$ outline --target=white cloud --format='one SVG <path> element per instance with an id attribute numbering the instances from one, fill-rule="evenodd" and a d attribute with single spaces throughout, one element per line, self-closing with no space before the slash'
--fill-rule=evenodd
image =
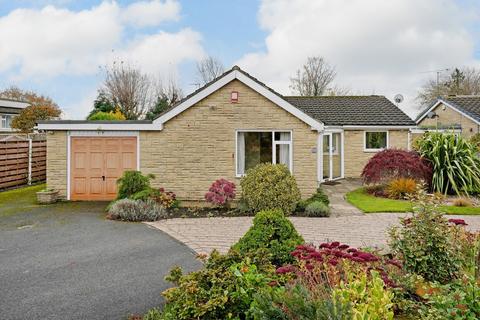
<path id="1" fill-rule="evenodd" d="M 253 73 L 276 89 L 285 94 L 289 93 L 289 79 L 302 64 L 308 56 L 321 55 L 337 68 L 337 83 L 364 94 L 384 94 L 391 99 L 395 93 L 403 93 L 407 98 L 405 105 L 411 107 L 418 88 L 427 75 L 419 72 L 441 68 L 475 64 L 473 36 L 468 31 L 467 24 L 475 18 L 463 9 L 457 6 L 453 0 L 388 0 L 320 0 L 316 1 L 304 0 L 264 0 L 261 5 L 259 16 L 260 25 L 269 33 L 265 40 L 266 52 L 254 52 L 247 54 L 238 61 L 239 65 Z"/>
<path id="2" fill-rule="evenodd" d="M 165 21 L 178 19 L 180 7 L 176 1 L 168 0 L 136 3 L 123 8 L 113 1 L 104 1 L 99 5 L 86 10 L 76 11 L 49 6 L 39 10 L 33 9 L 17 9 L 0 18 L 0 72 L 16 80 L 29 79 L 44 79 L 61 75 L 91 75 L 97 72 L 99 66 L 109 63 L 113 52 L 140 60 L 142 65 L 150 72 L 159 72 L 167 67 L 175 69 L 177 64 L 185 60 L 194 60 L 203 55 L 200 35 L 193 30 L 187 29 L 169 33 L 159 30 L 155 33 L 142 33 L 140 29 L 135 32 L 136 37 L 132 40 L 126 30 L 132 24 L 137 27 L 158 25 Z"/>
<path id="3" fill-rule="evenodd" d="M 180 9 L 180 5 L 177 1 L 167 0 L 164 2 L 158 0 L 146 1 L 136 2 L 128 6 L 123 12 L 122 17 L 126 22 L 139 27 L 152 26 L 158 25 L 162 22 L 171 20 L 175 21 L 179 19 Z"/>

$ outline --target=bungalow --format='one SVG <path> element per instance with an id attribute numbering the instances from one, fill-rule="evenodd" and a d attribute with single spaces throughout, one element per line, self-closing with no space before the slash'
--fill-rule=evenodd
<path id="1" fill-rule="evenodd" d="M 14 117 L 20 113 L 23 109 L 30 105 L 29 103 L 20 101 L 12 100 L 8 99 L 0 98 L 0 133 L 9 133 L 13 131 L 11 127 L 11 123 Z"/>
<path id="2" fill-rule="evenodd" d="M 480 132 L 480 96 L 448 96 L 444 98 L 439 98 L 430 106 L 420 113 L 416 120 L 416 122 L 419 128 L 414 133 L 420 134 L 426 131 L 433 130 L 451 130 L 458 133 L 467 138 L 468 138 Z"/>
<path id="3" fill-rule="evenodd" d="M 236 66 L 186 97 L 153 121 L 39 121 L 38 129 L 47 131 L 47 187 L 57 189 L 64 198 L 75 200 L 108 200 L 116 196 L 116 180 L 124 170 L 135 169 L 155 175 L 154 185 L 174 191 L 182 201 L 202 201 L 205 193 L 214 180 L 223 177 L 239 185 L 240 179 L 248 169 L 261 162 L 282 163 L 289 167 L 296 179 L 303 197 L 308 197 L 324 181 L 359 176 L 368 159 L 376 152 L 389 147 L 409 149 L 410 129 L 415 128 L 415 122 L 384 96 L 293 97 L 281 95 Z"/>

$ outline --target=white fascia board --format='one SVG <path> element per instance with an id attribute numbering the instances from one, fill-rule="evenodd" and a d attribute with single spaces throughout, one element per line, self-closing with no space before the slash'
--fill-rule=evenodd
<path id="1" fill-rule="evenodd" d="M 144 123 L 137 123 L 129 124 L 115 123 L 109 124 L 101 123 L 103 124 L 93 123 L 41 123 L 37 125 L 37 130 L 50 130 L 55 131 L 70 130 L 96 130 L 103 131 L 101 130 L 122 131 L 155 131 L 162 130 L 163 128 L 162 124 Z"/>
<path id="2" fill-rule="evenodd" d="M 442 99 L 438 99 L 438 100 L 432 107 L 428 109 L 428 111 L 423 114 L 421 118 L 420 118 L 415 122 L 418 124 L 432 111 L 442 103 L 447 106 L 471 120 L 477 124 L 480 125 L 480 122 L 464 112 L 453 105 Z"/>
<path id="3" fill-rule="evenodd" d="M 323 123 L 318 121 L 304 113 L 280 97 L 248 77 L 241 72 L 234 69 L 233 71 L 188 99 L 170 111 L 153 121 L 154 124 L 162 124 L 166 122 L 192 106 L 235 79 L 236 79 L 265 97 L 285 110 L 312 127 L 312 130 L 323 131 Z"/>
<path id="4" fill-rule="evenodd" d="M 417 128 L 417 126 L 397 126 L 393 125 L 389 126 L 370 126 L 362 125 L 364 126 L 351 125 L 347 125 L 342 127 L 345 129 L 360 129 L 365 130 L 363 129 L 378 130 L 398 129 L 410 129 Z"/>

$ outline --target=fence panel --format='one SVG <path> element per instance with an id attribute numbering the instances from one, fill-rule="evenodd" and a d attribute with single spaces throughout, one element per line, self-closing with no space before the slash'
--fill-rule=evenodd
<path id="1" fill-rule="evenodd" d="M 10 140 L 6 139 L 0 140 L 0 189 L 10 188 L 28 184 L 42 182 L 46 180 L 46 140 L 35 138 L 33 139 L 14 139 Z"/>

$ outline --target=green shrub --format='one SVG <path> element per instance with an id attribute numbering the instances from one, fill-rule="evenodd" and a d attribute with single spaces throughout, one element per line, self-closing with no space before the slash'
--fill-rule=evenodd
<path id="1" fill-rule="evenodd" d="M 418 191 L 420 199 L 417 206 L 414 207 L 414 212 L 412 217 L 403 219 L 401 227 L 393 227 L 390 231 L 390 246 L 393 254 L 398 255 L 403 262 L 406 271 L 420 275 L 427 281 L 437 281 L 441 283 L 445 283 L 457 277 L 461 264 L 462 257 L 460 249 L 454 240 L 451 227 L 448 222 L 443 216 L 443 213 L 438 210 L 437 205 L 426 198 L 422 191 Z"/>
<path id="2" fill-rule="evenodd" d="M 167 213 L 164 207 L 159 204 L 154 200 L 148 199 L 144 201 L 142 200 L 121 199 L 114 202 L 110 206 L 108 211 L 110 218 L 115 219 L 134 222 L 141 221 L 155 221 L 167 217 Z"/>
<path id="3" fill-rule="evenodd" d="M 353 319 L 350 303 L 345 303 L 339 299 L 334 300 L 327 297 L 318 297 L 301 284 L 298 283 L 292 286 L 282 287 L 278 287 L 271 289 L 267 288 L 255 295 L 249 314 L 253 319 L 260 320 L 277 320 L 302 319 L 349 320 Z"/>
<path id="4" fill-rule="evenodd" d="M 309 198 L 305 200 L 301 200 L 297 203 L 296 210 L 296 211 L 300 212 L 304 212 L 307 206 L 313 202 L 320 202 L 324 204 L 327 208 L 330 202 L 328 196 L 324 193 L 323 189 L 320 185 L 314 194 Z"/>
<path id="5" fill-rule="evenodd" d="M 394 296 L 393 293 L 385 288 L 384 283 L 377 271 L 372 271 L 370 280 L 365 273 L 360 278 L 346 284 L 341 282 L 340 288 L 334 289 L 332 297 L 337 298 L 345 304 L 351 304 L 353 315 L 352 319 L 379 319 L 390 320 L 394 318 L 393 305 L 392 300 Z"/>
<path id="6" fill-rule="evenodd" d="M 244 319 L 253 299 L 253 295 L 270 282 L 270 275 L 274 277 L 274 268 L 260 257 L 256 258 L 249 256 L 241 257 L 237 252 L 231 252 L 226 255 L 221 255 L 214 251 L 203 268 L 187 275 L 183 275 L 180 268 L 174 268 L 166 279 L 178 285 L 163 292 L 166 302 L 161 319 L 175 320 L 192 319 Z"/>
<path id="7" fill-rule="evenodd" d="M 305 209 L 305 214 L 310 217 L 327 217 L 330 215 L 330 211 L 329 207 L 322 202 L 318 201 L 314 201 L 307 205 Z"/>
<path id="8" fill-rule="evenodd" d="M 119 111 L 111 112 L 107 112 L 99 111 L 89 116 L 87 120 L 92 121 L 117 121 L 126 120 L 125 116 Z"/>
<path id="9" fill-rule="evenodd" d="M 149 310 L 144 316 L 142 320 L 161 320 L 161 312 L 156 308 L 152 308 L 154 309 Z"/>
<path id="10" fill-rule="evenodd" d="M 433 132 L 429 132 L 417 141 L 416 146 L 420 155 L 429 160 L 433 166 L 432 186 L 434 191 L 440 192 L 445 194 L 453 192 L 457 194 L 479 192 L 480 188 L 480 160 L 477 155 L 478 150 L 474 145 L 466 141 L 463 137 L 452 134 Z"/>
<path id="11" fill-rule="evenodd" d="M 150 188 L 150 180 L 154 178 L 154 175 L 144 175 L 139 171 L 125 171 L 122 177 L 117 180 L 118 189 L 117 194 L 117 199 L 121 199 L 128 198 L 135 194 L 139 192 Z"/>
<path id="12" fill-rule="evenodd" d="M 300 199 L 300 193 L 295 179 L 291 174 L 288 168 L 284 165 L 263 163 L 258 165 L 253 168 L 248 170 L 246 175 L 240 182 L 243 194 L 243 198 L 251 210 L 255 212 L 272 209 L 281 209 L 287 215 L 291 213 L 295 208 L 297 203 Z"/>
<path id="13" fill-rule="evenodd" d="M 470 143 L 473 145 L 477 148 L 477 152 L 480 152 L 480 133 L 477 133 L 473 135 L 470 139 Z"/>
<path id="14" fill-rule="evenodd" d="M 295 248 L 295 246 L 304 242 L 303 238 L 298 234 L 293 225 L 284 215 L 281 210 L 271 210 L 258 212 L 253 221 L 253 226 L 247 232 L 231 249 L 237 250 L 242 254 L 252 253 L 260 249 L 267 249 L 270 254 L 270 258 L 273 264 L 279 266 L 285 263 L 293 262 L 293 258 L 290 254 Z"/>
<path id="15" fill-rule="evenodd" d="M 133 194 L 130 198 L 130 199 L 135 200 L 141 200 L 145 201 L 149 199 L 151 199 L 159 195 L 160 193 L 161 192 L 157 189 L 151 188 L 147 188 L 145 189 L 140 191 Z"/>

